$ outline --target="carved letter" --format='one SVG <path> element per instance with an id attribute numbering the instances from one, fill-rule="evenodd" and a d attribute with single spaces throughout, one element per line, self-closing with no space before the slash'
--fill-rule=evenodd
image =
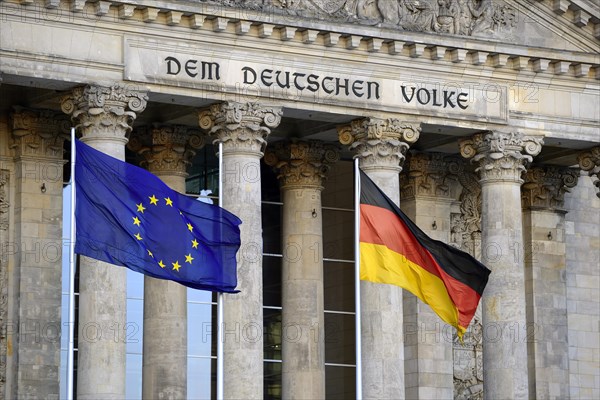
<path id="1" fill-rule="evenodd" d="M 267 70 L 263 70 L 261 74 L 261 80 L 263 84 L 267 87 L 269 87 L 273 85 L 272 80 L 272 76 L 273 70 L 269 69 L 265 69 Z"/>
<path id="2" fill-rule="evenodd" d="M 305 86 L 300 86 L 298 82 L 298 78 L 306 76 L 306 74 L 296 72 L 296 73 L 292 74 L 294 75 L 294 86 L 299 90 L 304 90 L 305 88 Z"/>
<path id="3" fill-rule="evenodd" d="M 167 74 L 173 75 L 177 75 L 180 71 L 181 69 L 181 65 L 177 59 L 173 57 L 168 57 L 164 59 L 167 63 Z M 174 71 L 173 72 L 172 68 L 173 62 L 177 69 L 178 70 Z"/>
<path id="4" fill-rule="evenodd" d="M 340 88 L 344 88 L 345 90 L 345 95 L 348 96 L 349 96 L 349 79 L 345 78 L 346 79 L 342 79 L 345 83 L 343 84 L 340 83 L 341 79 L 339 78 L 336 78 L 336 95 L 339 95 L 340 93 Z"/>
<path id="5" fill-rule="evenodd" d="M 432 90 L 433 94 L 433 101 L 432 105 L 435 106 L 442 106 L 442 103 L 438 103 L 436 102 L 437 98 L 437 89 L 434 89 Z M 443 92 L 446 93 L 446 91 Z"/>
<path id="6" fill-rule="evenodd" d="M 199 74 L 192 72 L 195 71 L 197 67 L 196 66 L 197 60 L 188 60 L 185 64 L 185 71 L 187 74 L 189 76 L 193 78 L 197 76 Z"/>
<path id="7" fill-rule="evenodd" d="M 449 104 L 453 109 L 456 105 L 452 103 L 452 99 L 451 97 L 456 93 L 453 91 L 449 91 L 451 92 L 445 91 L 444 92 L 444 108 Z"/>
<path id="8" fill-rule="evenodd" d="M 242 70 L 244 73 L 244 84 L 253 84 L 256 82 L 257 76 L 256 72 L 250 67 L 243 67 Z M 248 77 L 249 77 L 248 73 L 250 73 L 250 74 L 252 81 L 249 81 Z"/>
<path id="9" fill-rule="evenodd" d="M 307 89 L 312 92 L 316 92 L 319 90 L 320 86 L 318 80 L 319 76 L 312 74 L 307 77 L 307 82 L 308 84 Z"/>
<path id="10" fill-rule="evenodd" d="M 201 63 L 202 67 L 202 79 L 208 78 L 206 79 L 212 80 L 213 78 L 213 72 L 214 70 L 216 80 L 220 80 L 220 66 L 218 63 L 212 62 L 204 62 L 204 61 Z"/>
<path id="11" fill-rule="evenodd" d="M 457 103 L 460 108 L 464 110 L 465 109 L 468 107 L 468 104 L 463 105 L 462 103 L 468 101 L 468 93 L 464 92 L 461 92 L 457 97 Z M 461 96 L 463 96 L 466 98 L 462 99 L 461 100 Z"/>
<path id="12" fill-rule="evenodd" d="M 376 87 L 375 88 L 375 98 L 378 99 L 380 98 L 380 87 L 379 83 L 375 82 L 368 82 L 367 84 L 368 90 L 368 94 L 367 98 L 370 99 L 372 98 L 372 86 Z"/>
<path id="13" fill-rule="evenodd" d="M 332 81 L 335 79 L 332 77 L 325 77 L 324 79 L 323 77 L 322 84 L 323 89 L 327 94 L 331 94 L 333 93 L 333 89 L 330 89 L 327 87 L 325 82 L 328 81 Z"/>
<path id="14" fill-rule="evenodd" d="M 286 78 L 285 82 L 280 82 L 279 77 L 281 75 L 282 71 L 277 71 L 275 76 L 277 84 L 282 88 L 290 88 L 290 74 L 289 72 L 285 72 L 285 76 Z"/>
<path id="15" fill-rule="evenodd" d="M 420 104 L 424 105 L 429 103 L 431 99 L 431 96 L 428 90 L 424 88 L 422 88 L 417 91 L 417 100 Z M 423 100 L 422 99 L 421 93 L 425 93 L 426 95 L 426 99 L 425 101 Z"/>
<path id="16" fill-rule="evenodd" d="M 360 98 L 364 96 L 364 91 L 363 93 L 364 87 L 363 88 L 364 81 L 358 80 L 356 81 L 354 81 L 352 87 L 352 91 L 356 97 Z"/>
<path id="17" fill-rule="evenodd" d="M 401 87 L 401 91 L 404 99 L 407 103 L 410 103 L 412 100 L 414 96 L 415 92 L 415 88 L 413 87 L 411 87 L 412 91 L 410 97 L 407 96 L 405 86 L 402 85 Z"/>

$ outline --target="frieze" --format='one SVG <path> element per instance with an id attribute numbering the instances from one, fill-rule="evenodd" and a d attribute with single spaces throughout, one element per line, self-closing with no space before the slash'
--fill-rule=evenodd
<path id="1" fill-rule="evenodd" d="M 498 0 L 329 0 L 204 0 L 203 3 L 267 12 L 271 12 L 316 19 L 349 22 L 415 32 L 429 32 L 469 36 L 504 38 L 510 37 L 516 22 L 516 9 Z"/>

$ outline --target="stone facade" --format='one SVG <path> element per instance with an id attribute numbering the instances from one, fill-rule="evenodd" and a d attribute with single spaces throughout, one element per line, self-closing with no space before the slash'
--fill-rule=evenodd
<path id="1" fill-rule="evenodd" d="M 217 202 L 242 219 L 238 274 L 240 294 L 224 295 L 224 399 L 347 398 L 354 397 L 354 309 L 351 281 L 352 241 L 350 160 L 357 158 L 361 167 L 427 234 L 472 254 L 493 270 L 481 304 L 463 342 L 415 297 L 397 287 L 361 282 L 362 395 L 371 399 L 421 398 L 491 399 L 504 398 L 600 398 L 599 340 L 600 112 L 600 9 L 593 1 L 571 0 L 166 0 L 0 0 L 0 361 L 0 398 L 66 398 L 65 373 L 61 369 L 66 353 L 55 327 L 64 325 L 60 257 L 63 166 L 70 156 L 64 141 L 70 118 L 81 139 L 118 159 L 138 162 L 178 191 L 186 191 L 186 178 L 205 188 L 215 170 L 213 152 L 223 144 L 223 198 Z M 128 353 L 130 310 L 124 269 L 82 258 L 79 272 L 77 398 L 214 397 L 213 341 L 187 316 L 189 303 L 181 287 L 166 281 L 145 284 L 142 354 Z M 314 335 L 285 341 L 290 325 Z M 218 331 L 210 310 L 207 324 L 214 335 Z M 193 354 L 200 340 L 208 353 Z M 292 258 L 290 243 L 304 250 Z M 89 338 L 89 326 L 98 327 L 97 337 Z M 178 339 L 164 344 L 165 331 Z M 211 299 L 195 302 L 211 310 Z M 201 359 L 203 367 L 184 372 Z M 266 306 L 265 296 L 281 299 Z M 265 342 L 274 358 L 266 360 Z M 336 192 L 325 195 L 333 180 Z"/>

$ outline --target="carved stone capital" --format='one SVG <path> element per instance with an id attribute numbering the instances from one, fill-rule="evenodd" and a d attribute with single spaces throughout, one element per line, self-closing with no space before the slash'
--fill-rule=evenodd
<path id="1" fill-rule="evenodd" d="M 145 92 L 134 90 L 119 84 L 115 84 L 109 87 L 92 85 L 77 87 L 69 94 L 63 97 L 61 101 L 62 111 L 70 116 L 83 138 L 110 138 L 127 143 L 127 137 L 137 116 L 141 112 L 146 108 L 148 96 Z"/>
<path id="2" fill-rule="evenodd" d="M 349 125 L 338 127 L 338 135 L 340 143 L 349 147 L 361 161 L 362 170 L 383 169 L 391 169 L 399 172 L 409 146 L 418 140 L 421 128 L 419 123 L 407 122 L 392 118 L 388 119 L 366 118 L 352 121 Z"/>
<path id="3" fill-rule="evenodd" d="M 598 188 L 597 195 L 600 199 L 600 145 L 587 151 L 580 153 L 578 157 L 578 161 L 580 168 L 584 171 L 588 172 L 589 176 L 594 180 L 594 185 Z"/>
<path id="4" fill-rule="evenodd" d="M 401 198 L 404 199 L 414 198 L 416 196 L 438 197 L 451 199 L 456 197 L 453 188 L 457 187 L 451 183 L 457 179 L 454 174 L 449 173 L 449 164 L 447 155 L 440 153 L 427 153 L 410 151 L 407 156 L 404 165 L 403 172 L 400 176 L 400 182 Z"/>
<path id="5" fill-rule="evenodd" d="M 521 175 L 528 163 L 532 161 L 532 157 L 540 153 L 544 141 L 541 137 L 525 136 L 518 132 L 506 132 L 493 131 L 475 134 L 469 139 L 460 140 L 460 152 L 463 157 L 472 159 L 472 162 L 477 164 L 476 172 L 480 172 L 480 183 L 497 182 L 516 182 L 522 185 Z"/>
<path id="6" fill-rule="evenodd" d="M 204 138 L 199 131 L 191 129 L 186 126 L 175 125 L 171 126 L 161 126 L 136 128 L 128 144 L 129 149 L 139 154 L 142 158 L 140 164 L 151 172 L 157 174 L 167 174 L 172 175 L 187 176 L 187 167 L 191 164 L 191 160 L 195 154 L 195 149 L 201 149 L 204 145 Z"/>
<path id="7" fill-rule="evenodd" d="M 548 166 L 544 167 L 536 166 L 528 169 L 525 175 L 525 182 L 522 187 L 522 206 L 525 208 L 540 208 L 557 210 L 562 210 L 564 203 L 564 193 L 570 191 L 569 189 L 576 186 L 578 179 L 578 170 L 567 168 L 561 168 Z"/>
<path id="8" fill-rule="evenodd" d="M 10 127 L 12 131 L 11 143 L 10 146 L 16 156 L 48 157 L 62 160 L 63 152 L 63 144 L 67 136 L 69 129 L 69 120 L 63 115 L 50 110 L 39 110 L 27 109 L 18 107 L 14 109 L 10 116 Z"/>
<path id="9" fill-rule="evenodd" d="M 267 106 L 256 103 L 225 102 L 211 105 L 208 109 L 199 112 L 199 126 L 215 138 L 215 142 L 222 142 L 224 154 L 231 153 L 263 156 L 266 145 L 266 137 L 270 134 L 271 130 L 280 124 L 282 115 L 282 107 Z"/>
<path id="10" fill-rule="evenodd" d="M 338 148 L 334 145 L 314 140 L 316 141 L 304 141 L 278 142 L 268 148 L 265 157 L 265 163 L 279 172 L 278 179 L 279 177 L 282 189 L 291 188 L 311 188 L 321 190 L 323 189 L 323 182 L 331 165 L 339 160 L 339 155 Z"/>

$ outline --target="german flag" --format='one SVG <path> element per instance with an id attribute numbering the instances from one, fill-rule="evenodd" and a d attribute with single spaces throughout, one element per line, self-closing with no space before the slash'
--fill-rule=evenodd
<path id="1" fill-rule="evenodd" d="M 440 318 L 457 329 L 458 336 L 462 338 L 475 312 L 491 271 L 470 255 L 444 243 L 430 238 L 411 221 L 375 184 L 365 173 L 361 171 L 360 216 L 360 280 L 397 285 L 411 292 L 431 307 Z"/>

